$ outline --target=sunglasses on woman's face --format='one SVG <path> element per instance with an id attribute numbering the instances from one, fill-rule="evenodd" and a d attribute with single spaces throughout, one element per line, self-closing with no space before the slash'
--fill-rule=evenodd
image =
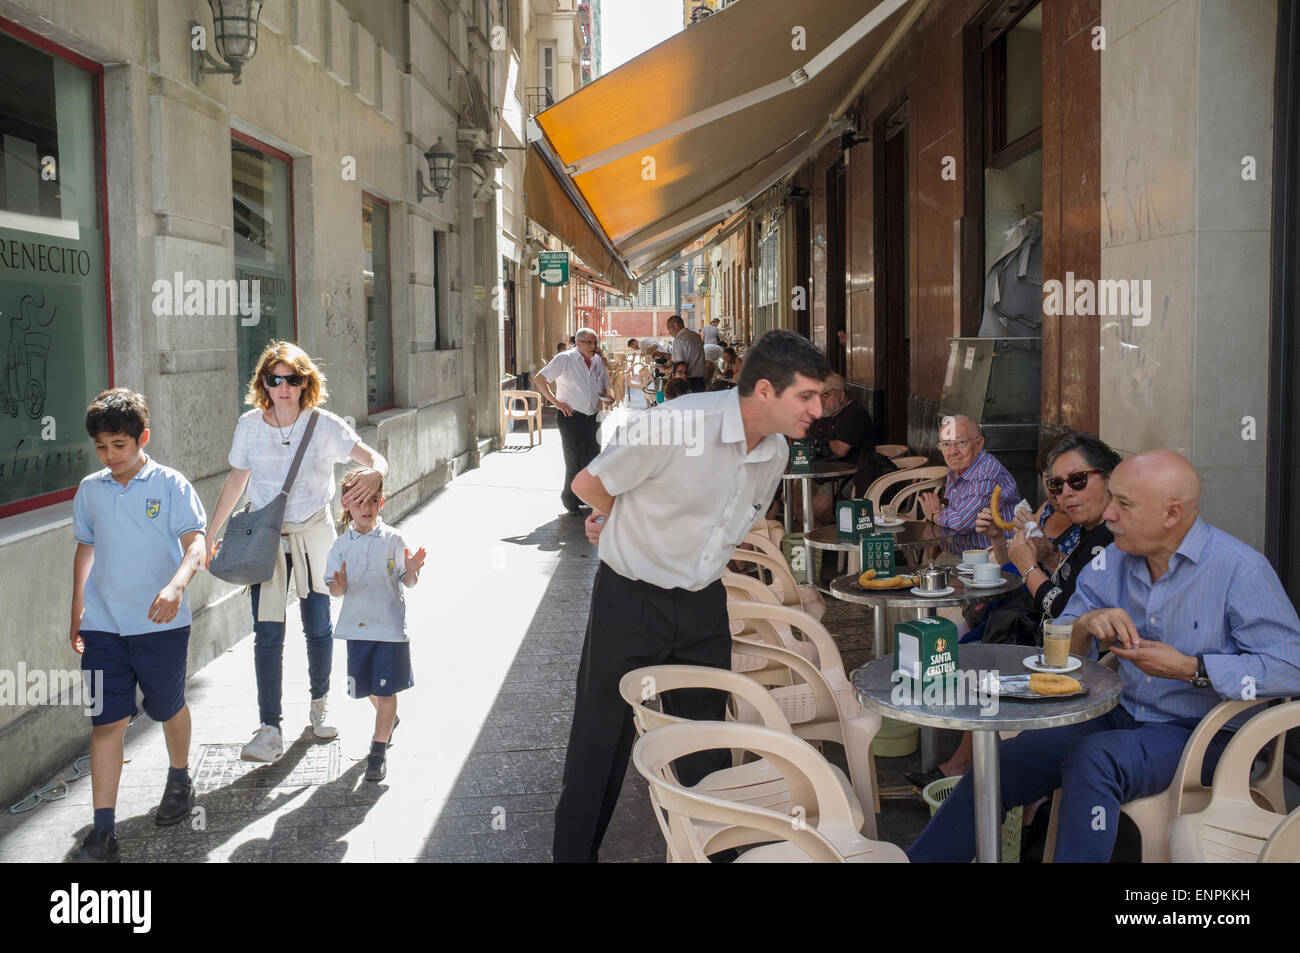
<path id="1" fill-rule="evenodd" d="M 286 383 L 294 387 L 302 386 L 304 383 L 304 377 L 298 374 L 282 375 L 268 373 L 264 375 L 265 384 L 269 388 L 274 388 Z"/>
<path id="2" fill-rule="evenodd" d="M 1091 474 L 1100 473 L 1098 469 L 1088 469 L 1069 474 L 1066 478 L 1052 477 L 1044 479 L 1044 484 L 1048 492 L 1054 494 L 1061 493 L 1065 485 L 1076 491 L 1082 491 L 1088 484 Z"/>

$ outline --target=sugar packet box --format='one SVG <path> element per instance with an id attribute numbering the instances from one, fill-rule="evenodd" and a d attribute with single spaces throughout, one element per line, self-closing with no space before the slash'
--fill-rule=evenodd
<path id="1" fill-rule="evenodd" d="M 942 686 L 955 680 L 958 667 L 958 631 L 954 623 L 940 616 L 899 622 L 894 626 L 895 646 L 893 683 L 904 698 L 910 698 L 914 704 L 921 704 L 923 700 L 944 697 Z"/>
<path id="2" fill-rule="evenodd" d="M 872 500 L 845 500 L 837 502 L 837 535 L 840 540 L 859 539 L 874 532 L 873 511 Z"/>
<path id="3" fill-rule="evenodd" d="M 806 439 L 793 439 L 789 441 L 790 465 L 790 471 L 796 473 L 808 473 L 812 471 L 815 451 L 815 441 Z"/>

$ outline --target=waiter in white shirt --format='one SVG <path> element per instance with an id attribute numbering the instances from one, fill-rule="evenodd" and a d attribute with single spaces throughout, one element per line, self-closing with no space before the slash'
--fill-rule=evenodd
<path id="1" fill-rule="evenodd" d="M 660 342 L 652 338 L 630 338 L 628 342 L 628 349 L 639 352 L 645 362 L 649 364 L 653 362 L 656 356 L 660 356 L 666 359 L 669 357 L 669 353 Z"/>
<path id="2" fill-rule="evenodd" d="M 611 399 L 608 376 L 603 361 L 596 353 L 597 335 L 590 328 L 581 328 L 575 334 L 575 348 L 558 354 L 535 375 L 535 386 L 539 393 L 558 408 L 557 425 L 560 432 L 566 471 L 561 494 L 562 503 L 569 514 L 582 515 L 581 502 L 571 488 L 572 480 L 600 451 L 597 414 L 601 399 Z"/>
<path id="3" fill-rule="evenodd" d="M 701 338 L 706 347 L 712 345 L 721 347 L 722 343 L 720 333 L 720 319 L 714 318 L 712 321 L 705 325 L 701 331 Z"/>
<path id="4" fill-rule="evenodd" d="M 575 708 L 555 822 L 553 853 L 555 862 L 594 862 L 619 795 L 634 737 L 632 714 L 619 692 L 620 678 L 635 667 L 677 663 L 729 668 L 731 649 L 723 576 L 727 560 L 769 505 L 789 460 L 785 436 L 802 437 L 820 412 L 821 381 L 830 372 L 827 360 L 807 339 L 789 330 L 768 332 L 748 353 L 737 389 L 684 396 L 647 413 L 696 414 L 695 440 L 689 446 L 635 445 L 636 434 L 664 432 L 666 427 L 620 427 L 605 449 L 573 482 L 573 491 L 594 509 L 586 524 L 587 537 L 598 544 L 600 563 L 594 580 L 590 614 L 576 686 Z M 665 711 L 687 719 L 723 720 L 726 694 L 704 690 L 679 690 L 663 697 Z M 676 761 L 677 775 L 689 786 L 723 765 L 714 751 Z"/>
<path id="5" fill-rule="evenodd" d="M 684 322 L 680 315 L 674 314 L 667 320 L 666 326 L 673 339 L 671 356 L 674 362 L 681 361 L 687 365 L 687 373 L 692 392 L 702 392 L 705 388 L 705 360 L 703 340 L 699 334 L 685 327 Z"/>

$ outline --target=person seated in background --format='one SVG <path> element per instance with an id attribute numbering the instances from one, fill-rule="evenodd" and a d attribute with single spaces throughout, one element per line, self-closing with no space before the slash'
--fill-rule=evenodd
<path id="1" fill-rule="evenodd" d="M 1096 436 L 1071 432 L 1053 443 L 1049 458 L 1046 485 L 1073 526 L 1079 530 L 1050 573 L 1040 565 L 1040 549 L 1033 544 L 1038 541 L 1026 538 L 1027 528 L 1022 523 L 1009 541 L 1006 532 L 995 527 L 988 506 L 977 515 L 976 530 L 991 537 L 994 559 L 999 565 L 1012 564 L 1024 583 L 1016 593 L 992 607 L 983 623 L 982 642 L 1036 646 L 1042 620 L 1063 612 L 1084 569 L 1113 542 L 1113 536 L 1103 517 L 1110 500 L 1107 481 L 1120 460 L 1119 455 Z M 972 764 L 972 742 L 967 731 L 953 756 L 928 775 L 907 773 L 908 780 L 921 787 L 940 778 L 963 774 Z"/>
<path id="2" fill-rule="evenodd" d="M 556 350 L 556 354 L 562 353 L 567 350 L 566 342 L 562 341 L 557 343 Z"/>
<path id="3" fill-rule="evenodd" d="M 666 383 L 664 392 L 665 398 L 665 402 L 692 392 L 689 381 L 682 377 L 673 377 Z"/>
<path id="4" fill-rule="evenodd" d="M 689 383 L 688 368 L 685 362 L 678 361 L 673 363 L 669 375 L 670 380 L 683 380 Z"/>
<path id="5" fill-rule="evenodd" d="M 1074 594 L 1057 619 L 1073 621 L 1071 652 L 1095 659 L 1109 648 L 1118 658 L 1123 687 L 1119 705 L 1095 719 L 1071 725 L 1024 732 L 999 744 L 1001 807 L 1003 811 L 1061 791 L 1055 862 L 1108 862 L 1114 847 L 1121 805 L 1168 789 L 1191 731 L 1220 701 L 1300 695 L 1300 620 L 1272 566 L 1262 554 L 1199 518 L 1200 479 L 1188 460 L 1169 450 L 1140 453 L 1116 465 L 1108 484 L 1110 500 L 1103 514 L 1115 541 L 1079 573 Z M 973 778 L 966 774 L 907 852 L 912 862 L 966 862 L 975 855 Z M 1231 733 L 1255 711 L 1244 711 L 1210 740 L 1199 781 L 1208 785 Z M 1082 492 L 1092 491 L 1093 476 Z"/>
<path id="6" fill-rule="evenodd" d="M 721 378 L 715 378 L 706 388 L 706 392 L 728 390 L 737 386 L 734 381 Z"/>
<path id="7" fill-rule="evenodd" d="M 810 426 L 809 436 L 817 441 L 817 458 L 822 459 L 841 460 L 856 464 L 872 430 L 872 421 L 866 411 L 848 395 L 844 378 L 839 373 L 832 373 L 823 381 L 821 399 L 823 415 Z M 833 519 L 835 503 L 842 489 L 853 480 L 853 475 L 821 482 L 813 500 L 813 517 L 816 525 L 826 524 Z"/>
<path id="8" fill-rule="evenodd" d="M 722 377 L 729 380 L 734 380 L 738 379 L 742 363 L 735 348 L 731 346 L 723 346 L 723 365 L 721 373 Z"/>
<path id="9" fill-rule="evenodd" d="M 1006 468 L 984 449 L 985 440 L 977 423 L 964 415 L 945 416 L 941 421 L 939 447 L 949 468 L 944 491 L 945 503 L 936 492 L 921 493 L 920 503 L 926 519 L 955 536 L 945 546 L 947 558 L 968 549 L 983 549 L 991 545 L 988 537 L 975 529 L 978 512 L 989 504 L 994 486 L 1003 489 L 998 507 L 1005 522 L 1012 520 L 1019 493 L 1015 480 Z"/>
<path id="10" fill-rule="evenodd" d="M 715 344 L 705 344 L 704 349 L 706 362 L 705 367 L 705 371 L 706 389 L 715 377 L 720 371 L 720 364 L 723 354 L 723 348 Z"/>

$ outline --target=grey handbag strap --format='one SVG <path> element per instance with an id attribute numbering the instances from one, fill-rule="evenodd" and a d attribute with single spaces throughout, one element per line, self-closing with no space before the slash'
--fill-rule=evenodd
<path id="1" fill-rule="evenodd" d="M 298 472 L 307 447 L 310 441 L 318 419 L 318 411 L 313 408 L 301 441 L 282 487 L 281 494 L 287 497 Z"/>

